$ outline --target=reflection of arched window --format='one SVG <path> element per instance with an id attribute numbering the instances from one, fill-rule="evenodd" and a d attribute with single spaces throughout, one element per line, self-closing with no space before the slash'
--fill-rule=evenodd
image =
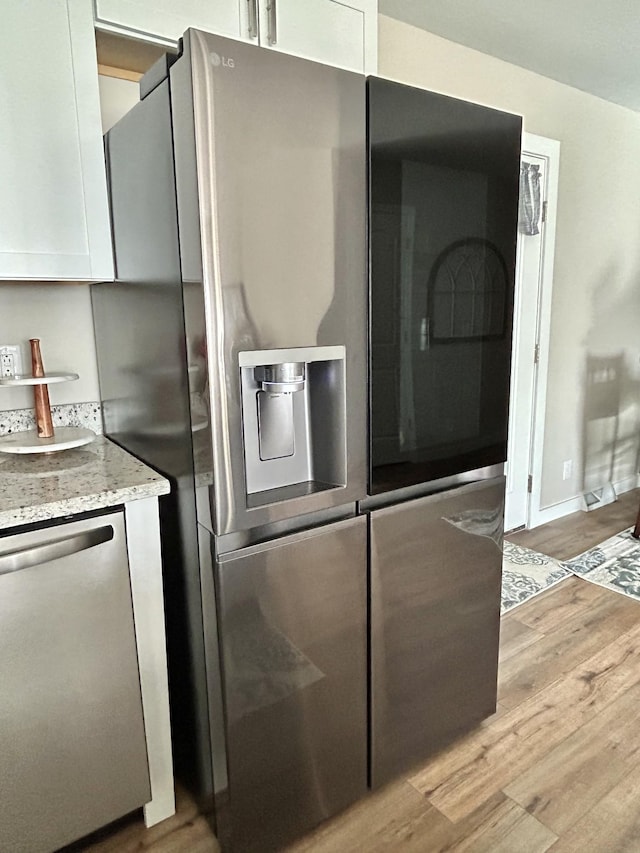
<path id="1" fill-rule="evenodd" d="M 494 244 L 482 238 L 467 238 L 453 243 L 440 253 L 433 265 L 428 284 L 428 319 L 430 341 L 437 342 L 499 338 L 506 334 L 508 278 L 508 272 L 503 256 Z"/>

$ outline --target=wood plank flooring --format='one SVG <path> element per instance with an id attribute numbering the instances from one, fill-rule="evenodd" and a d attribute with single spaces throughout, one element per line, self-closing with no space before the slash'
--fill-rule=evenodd
<path id="1" fill-rule="evenodd" d="M 640 490 L 636 489 L 620 495 L 614 503 L 590 512 L 579 512 L 529 531 L 523 531 L 509 535 L 509 540 L 515 543 L 547 554 L 561 560 L 570 559 L 585 551 L 618 532 L 635 524 L 640 498 Z"/>
<path id="2" fill-rule="evenodd" d="M 463 853 L 639 853 L 640 844 L 640 603 L 573 577 L 506 614 L 502 623 L 498 713 L 403 779 L 372 794 L 287 849 L 287 853 Z M 131 819 L 72 849 L 96 853 L 213 853 L 220 848 L 187 794 L 179 791 L 177 816 L 147 831 L 139 818 Z M 617 502 L 589 513 L 579 513 L 535 530 L 512 534 L 511 540 L 561 559 L 568 559 L 634 523 L 640 499 L 640 489 L 621 496 Z"/>

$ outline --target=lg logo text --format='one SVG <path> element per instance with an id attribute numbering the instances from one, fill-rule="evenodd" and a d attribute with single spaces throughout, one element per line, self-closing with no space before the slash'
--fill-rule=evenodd
<path id="1" fill-rule="evenodd" d="M 235 68 L 235 63 L 233 58 L 222 56 L 222 57 L 216 53 L 212 52 L 210 56 L 212 65 L 215 67 L 220 67 Z"/>

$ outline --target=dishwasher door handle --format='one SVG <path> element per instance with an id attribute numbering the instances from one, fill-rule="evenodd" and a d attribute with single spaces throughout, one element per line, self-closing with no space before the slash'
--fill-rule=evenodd
<path id="1" fill-rule="evenodd" d="M 6 574 L 50 562 L 54 560 L 72 555 L 112 540 L 114 536 L 114 529 L 110 524 L 90 530 L 68 537 L 50 541 L 34 546 L 0 555 L 0 576 Z"/>

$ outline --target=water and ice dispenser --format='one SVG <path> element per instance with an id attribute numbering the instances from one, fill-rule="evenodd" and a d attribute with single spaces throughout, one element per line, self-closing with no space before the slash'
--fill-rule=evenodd
<path id="1" fill-rule="evenodd" d="M 258 506 L 327 489 L 346 486 L 345 347 L 333 346 L 243 352 L 239 353 L 247 506 Z"/>
<path id="2" fill-rule="evenodd" d="M 256 395 L 257 402 L 259 459 L 264 461 L 292 456 L 295 452 L 295 436 L 293 412 L 293 395 L 305 389 L 306 364 L 302 362 L 286 362 L 282 363 L 255 367 L 254 376 L 260 387 Z"/>

